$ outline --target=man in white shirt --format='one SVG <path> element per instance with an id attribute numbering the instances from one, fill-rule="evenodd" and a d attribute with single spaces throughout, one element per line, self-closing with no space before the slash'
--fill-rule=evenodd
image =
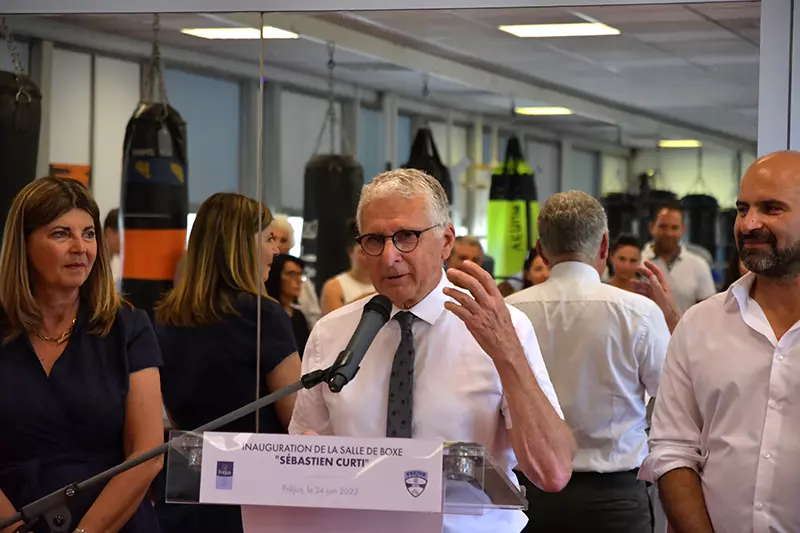
<path id="1" fill-rule="evenodd" d="M 800 531 L 800 474 L 800 270 L 800 152 L 775 152 L 758 160 L 745 172 L 737 202 L 738 214 L 734 228 L 739 255 L 749 272 L 727 290 L 694 307 L 683 316 L 673 334 L 655 408 L 650 439 L 651 451 L 640 472 L 643 478 L 658 481 L 662 501 L 674 533 L 750 532 L 759 533 L 795 533 Z"/>
<path id="2" fill-rule="evenodd" d="M 482 443 L 513 480 L 512 468 L 516 465 L 540 488 L 556 492 L 565 486 L 570 476 L 575 443 L 563 419 L 531 325 L 522 313 L 506 305 L 490 275 L 475 264 L 466 261 L 460 270 L 449 269 L 446 278 L 441 264 L 450 254 L 455 238 L 446 195 L 440 184 L 423 172 L 411 169 L 400 169 L 381 174 L 364 187 L 358 208 L 359 244 L 368 257 L 368 266 L 375 289 L 393 302 L 392 319 L 377 335 L 362 363 L 356 379 L 337 395 L 322 387 L 299 391 L 289 431 L 294 434 L 312 432 L 332 435 L 370 437 L 407 437 L 447 441 L 462 441 Z M 312 332 L 303 358 L 303 373 L 330 366 L 345 347 L 360 320 L 366 298 L 337 309 L 320 320 Z M 525 515 L 517 511 L 486 511 L 482 516 L 446 515 L 443 529 L 449 533 L 519 533 L 525 525 Z"/>
<path id="3" fill-rule="evenodd" d="M 682 315 L 693 305 L 716 294 L 716 290 L 710 266 L 701 256 L 689 250 L 681 242 L 685 230 L 682 208 L 678 202 L 665 204 L 656 210 L 656 219 L 650 223 L 650 232 L 654 241 L 643 250 L 642 259 L 650 261 L 657 265 L 664 273 L 671 288 L 678 312 Z"/>
<path id="4" fill-rule="evenodd" d="M 609 238 L 606 214 L 601 204 L 590 195 L 580 191 L 570 191 L 551 196 L 542 207 L 538 220 L 539 238 L 536 248 L 551 267 L 549 280 L 508 297 L 507 302 L 525 313 L 533 324 L 543 357 L 565 415 L 565 420 L 572 430 L 578 445 L 571 481 L 561 493 L 547 494 L 535 488 L 529 489 L 529 531 L 534 532 L 583 533 L 652 533 L 652 519 L 646 485 L 637 479 L 638 469 L 647 454 L 647 431 L 645 394 L 656 395 L 670 336 L 662 311 L 654 302 L 644 296 L 602 283 L 600 276 L 609 255 Z"/>

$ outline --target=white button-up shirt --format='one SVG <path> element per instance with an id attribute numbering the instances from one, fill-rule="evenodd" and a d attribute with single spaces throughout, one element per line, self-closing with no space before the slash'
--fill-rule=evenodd
<path id="1" fill-rule="evenodd" d="M 645 393 L 656 395 L 670 337 L 663 313 L 655 303 L 643 296 L 603 284 L 596 269 L 581 262 L 565 262 L 554 266 L 549 280 L 508 297 L 506 301 L 524 312 L 533 323 L 543 356 L 568 424 L 573 431 L 578 447 L 573 467 L 575 471 L 602 472 L 628 471 L 639 467 L 647 454 L 646 415 Z"/>
<path id="2" fill-rule="evenodd" d="M 749 273 L 731 286 L 729 290 L 693 307 L 682 319 L 673 334 L 656 404 L 650 438 L 651 451 L 639 474 L 645 479 L 654 480 L 673 469 L 688 467 L 697 471 L 701 479 L 707 509 L 716 533 L 797 533 L 800 529 L 800 331 L 800 323 L 796 324 L 778 341 L 762 309 L 748 294 L 756 275 Z"/>
<path id="3" fill-rule="evenodd" d="M 642 258 L 656 264 L 663 272 L 671 289 L 678 313 L 682 315 L 693 305 L 710 297 L 717 293 L 712 274 L 709 264 L 699 255 L 688 250 L 685 245 L 681 245 L 680 253 L 674 261 L 669 265 L 661 258 L 656 256 L 652 246 L 647 246 L 642 252 Z"/>
<path id="4" fill-rule="evenodd" d="M 480 347 L 461 320 L 443 307 L 449 299 L 443 292 L 444 287 L 454 287 L 443 274 L 437 288 L 410 310 L 418 319 L 413 324 L 415 355 L 413 401 L 413 437 L 422 439 L 475 442 L 485 446 L 490 454 L 506 471 L 509 478 L 516 483 L 512 468 L 517 464 L 507 430 L 512 425 L 501 381 L 493 361 Z M 356 378 L 336 395 L 323 386 L 299 391 L 289 431 L 294 435 L 309 430 L 320 434 L 380 438 L 386 435 L 388 392 L 392 364 L 400 339 L 400 325 L 392 319 L 378 334 L 366 354 Z M 302 366 L 303 373 L 330 366 L 346 346 L 361 318 L 364 305 L 369 299 L 365 297 L 323 317 L 312 331 L 305 350 Z M 521 511 L 487 511 L 481 516 L 446 515 L 443 529 L 447 533 L 518 533 L 523 529 L 527 519 Z M 515 328 L 534 374 L 542 390 L 558 413 L 563 416 L 543 361 L 532 325 L 520 311 L 509 307 Z M 392 317 L 400 310 L 394 307 Z"/>

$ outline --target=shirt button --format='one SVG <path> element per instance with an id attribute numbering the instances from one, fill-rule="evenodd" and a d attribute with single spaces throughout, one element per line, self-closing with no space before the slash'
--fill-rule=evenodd
<path id="1" fill-rule="evenodd" d="M 764 454 L 764 458 L 766 459 L 770 459 L 771 458 L 771 454 L 768 452 Z"/>
<path id="2" fill-rule="evenodd" d="M 763 504 L 761 503 L 756 503 L 754 507 L 756 508 L 754 509 L 759 511 L 763 509 Z"/>
<path id="3" fill-rule="evenodd" d="M 768 406 L 773 409 L 777 409 L 778 405 L 776 401 L 772 400 L 771 399 L 768 403 Z"/>
<path id="4" fill-rule="evenodd" d="M 785 356 L 779 355 L 777 357 L 778 362 L 783 361 L 784 357 Z"/>

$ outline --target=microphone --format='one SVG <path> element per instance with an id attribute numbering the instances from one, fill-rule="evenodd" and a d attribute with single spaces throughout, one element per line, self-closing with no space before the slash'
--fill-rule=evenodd
<path id="1" fill-rule="evenodd" d="M 337 393 L 353 379 L 359 370 L 359 366 L 369 347 L 380 330 L 389 320 L 392 308 L 390 299 L 383 295 L 376 295 L 365 305 L 361 319 L 345 350 L 340 353 L 336 361 L 331 368 L 327 380 L 331 392 Z"/>

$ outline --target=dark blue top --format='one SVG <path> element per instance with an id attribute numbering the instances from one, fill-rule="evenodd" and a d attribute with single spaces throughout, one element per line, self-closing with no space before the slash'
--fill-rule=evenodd
<path id="1" fill-rule="evenodd" d="M 167 410 L 180 430 L 191 430 L 254 401 L 256 389 L 257 317 L 257 298 L 243 293 L 234 303 L 239 315 L 231 315 L 218 324 L 195 327 L 181 327 L 156 325 L 156 332 L 164 360 L 161 376 L 162 392 Z M 289 317 L 280 304 L 262 297 L 261 336 L 261 368 L 260 387 L 261 397 L 270 394 L 264 378 L 288 356 L 297 351 Z M 271 406 L 261 410 L 260 433 L 285 433 L 274 410 Z M 255 432 L 255 414 L 233 422 L 218 431 L 241 432 Z"/>
<path id="2" fill-rule="evenodd" d="M 145 312 L 124 306 L 117 312 L 115 323 L 106 337 L 89 334 L 87 311 L 82 305 L 72 334 L 63 353 L 56 361 L 48 378 L 26 334 L 0 347 L 0 461 L 0 488 L 17 509 L 70 483 L 82 481 L 124 461 L 123 432 L 126 400 L 131 372 L 162 365 L 159 349 L 150 321 Z M 159 531 L 152 504 L 146 497 L 135 514 L 121 531 L 125 533 L 146 533 Z M 72 524 L 68 530 L 72 531 L 100 493 L 103 486 L 79 495 L 71 504 Z M 48 529 L 42 519 L 32 531 L 46 533 Z"/>
<path id="3" fill-rule="evenodd" d="M 166 407 L 178 429 L 191 430 L 254 401 L 256 392 L 257 316 L 257 296 L 242 294 L 234 304 L 240 315 L 231 315 L 218 324 L 195 327 L 155 326 L 164 359 L 162 374 L 162 390 Z M 156 504 L 162 531 L 166 533 L 240 533 L 242 529 L 240 510 L 237 506 L 165 504 L 161 495 Z M 262 297 L 261 336 L 261 366 L 260 389 L 261 397 L 271 393 L 264 378 L 287 357 L 298 351 L 289 317 L 280 304 Z M 285 433 L 273 407 L 269 406 L 260 410 L 259 433 Z M 231 423 L 218 431 L 255 433 L 255 415 L 251 414 Z"/>

